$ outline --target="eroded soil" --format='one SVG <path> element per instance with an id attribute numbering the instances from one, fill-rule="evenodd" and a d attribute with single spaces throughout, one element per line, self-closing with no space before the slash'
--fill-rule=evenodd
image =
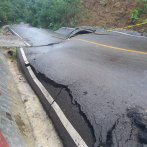
<path id="1" fill-rule="evenodd" d="M 139 20 L 133 23 L 130 20 L 130 16 L 131 10 L 135 9 L 137 6 L 137 0 L 97 0 L 83 0 L 84 11 L 80 12 L 77 16 L 78 22 L 77 26 L 100 26 L 105 27 L 116 28 L 125 27 L 129 25 L 140 23 L 145 19 L 146 19 L 146 14 L 142 14 Z M 140 33 L 145 26 L 146 28 L 146 25 L 143 26 L 130 28 L 132 29 L 129 30 L 140 31 Z M 85 9 L 86 11 L 87 9 L 87 17 L 81 17 L 82 15 L 86 16 Z"/>

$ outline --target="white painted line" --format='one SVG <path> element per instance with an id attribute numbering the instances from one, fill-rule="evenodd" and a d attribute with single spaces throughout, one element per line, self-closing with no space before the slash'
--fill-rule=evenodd
<path id="1" fill-rule="evenodd" d="M 78 147 L 88 147 L 85 142 L 79 134 L 72 125 L 66 117 L 61 109 L 51 96 L 42 84 L 37 78 L 32 70 L 30 66 L 27 67 L 27 68 L 32 78 L 43 94 L 49 103 L 49 104 L 53 104 L 51 105 L 54 110 L 58 116 L 63 125 L 73 140 L 77 146 Z M 20 48 L 23 59 L 25 63 L 25 64 L 29 64 L 29 63 L 25 54 L 23 48 Z M 19 35 L 10 28 L 11 30 L 12 31 L 18 36 L 22 39 Z M 31 46 L 28 44 L 27 42 L 28 46 Z"/>
<path id="2" fill-rule="evenodd" d="M 63 125 L 73 140 L 78 147 L 88 147 L 82 138 L 72 125 L 66 117 L 61 109 L 55 101 L 54 103 L 54 100 L 42 84 L 37 78 L 33 72 L 30 66 L 27 67 L 30 74 L 32 78 L 36 84 L 40 89 L 44 95 L 47 99 L 50 104 L 53 104 L 51 105 L 54 110 L 58 116 Z"/>
<path id="3" fill-rule="evenodd" d="M 72 125 L 66 117 L 61 109 L 51 96 L 42 84 L 37 78 L 33 71 L 32 70 L 30 66 L 27 67 L 27 68 L 32 78 L 43 94 L 46 98 L 49 103 L 49 104 L 53 104 L 51 105 L 54 110 L 58 116 L 63 125 L 75 143 L 78 147 L 88 147 L 82 138 Z M 23 50 L 23 48 L 20 48 L 25 64 L 28 64 L 29 63 Z"/>
<path id="4" fill-rule="evenodd" d="M 117 31 L 111 31 L 113 32 L 122 34 L 130 36 L 137 37 L 147 38 L 147 37 L 143 36 L 141 36 L 133 35 L 121 32 Z"/>
<path id="5" fill-rule="evenodd" d="M 23 40 L 26 45 L 31 46 L 31 45 L 27 43 L 27 42 Z"/>
<path id="6" fill-rule="evenodd" d="M 20 37 L 20 39 L 22 39 L 23 41 L 27 46 L 32 46 L 30 44 L 23 40 L 17 33 L 9 27 L 9 28 L 16 36 Z"/>
<path id="7" fill-rule="evenodd" d="M 50 104 L 52 104 L 54 100 L 45 88 L 42 84 L 37 78 L 32 70 L 30 66 L 27 67 L 27 68 L 32 78 L 41 91 L 44 95 Z"/>
<path id="8" fill-rule="evenodd" d="M 31 46 L 31 45 L 27 43 L 27 42 L 23 40 L 26 45 Z"/>
<path id="9" fill-rule="evenodd" d="M 52 105 L 52 109 L 53 108 L 60 119 L 60 120 L 64 126 L 71 137 L 75 143 L 78 147 L 88 147 L 82 138 L 75 129 L 72 125 L 68 120 L 61 109 L 55 101 Z"/>
<path id="10" fill-rule="evenodd" d="M 18 34 L 9 27 L 10 30 L 16 35 L 22 39 Z"/>
<path id="11" fill-rule="evenodd" d="M 29 64 L 29 63 L 25 55 L 23 48 L 20 48 L 22 56 L 26 65 Z"/>

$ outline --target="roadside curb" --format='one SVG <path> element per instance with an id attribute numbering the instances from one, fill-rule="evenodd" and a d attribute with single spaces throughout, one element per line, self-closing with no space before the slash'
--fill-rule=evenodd
<path id="1" fill-rule="evenodd" d="M 77 147 L 77 146 L 74 142 L 73 140 L 68 133 L 62 124 L 62 123 L 58 117 L 56 113 L 51 106 L 44 95 L 40 89 L 34 81 L 34 80 L 31 76 L 27 68 L 27 65 L 25 65 L 21 52 L 21 50 L 19 49 L 17 49 L 17 58 L 21 68 L 25 75 L 28 82 L 38 97 L 40 101 L 43 106 L 43 107 L 47 114 L 51 119 L 58 133 L 62 140 L 65 147 Z"/>
<path id="2" fill-rule="evenodd" d="M 25 55 L 23 48 L 19 48 L 21 49 L 17 49 L 17 58 L 20 64 L 21 68 L 25 75 L 28 82 L 40 100 L 40 101 L 42 104 L 44 109 L 53 122 L 54 125 L 57 131 L 63 142 L 64 146 L 69 147 L 88 147 L 85 142 L 79 134 L 66 117 L 64 113 L 45 88 L 38 79 L 35 74 L 32 68 Z M 18 36 L 22 39 L 22 38 L 9 27 L 9 28 L 13 33 L 14 34 Z M 28 47 L 31 46 L 27 43 L 25 43 Z"/>

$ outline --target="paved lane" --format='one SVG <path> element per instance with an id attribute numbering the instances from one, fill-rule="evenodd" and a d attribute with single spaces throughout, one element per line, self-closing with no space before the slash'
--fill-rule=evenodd
<path id="1" fill-rule="evenodd" d="M 127 147 L 141 147 L 144 145 L 138 141 L 137 137 L 139 128 L 135 127 L 135 123 L 131 119 L 127 117 L 128 109 L 139 107 L 146 113 L 147 103 L 146 99 L 147 97 L 147 57 L 146 38 L 142 37 L 138 37 L 120 34 L 115 32 L 108 33 L 104 33 L 100 35 L 80 35 L 58 44 L 44 47 L 33 47 L 24 49 L 26 55 L 31 65 L 37 73 L 38 77 L 64 112 L 67 117 L 72 123 L 89 146 L 103 146 L 109 147 L 114 146 L 118 147 L 122 146 Z M 75 108 L 75 106 L 80 108 L 80 113 L 86 117 L 87 123 L 89 123 L 92 131 L 88 141 L 87 135 L 91 133 L 81 129 L 84 122 L 78 118 L 78 114 L 74 114 L 73 108 L 79 113 Z M 76 105 L 71 108 L 67 107 L 72 105 L 69 98 L 72 98 L 72 103 Z M 44 40 L 46 42 L 50 42 L 49 38 L 54 39 L 50 36 Z M 31 34 L 31 27 L 29 31 L 26 30 L 27 34 Z M 70 95 L 65 95 L 66 90 Z M 20 28 L 21 35 L 24 32 Z M 113 49 L 107 46 L 113 46 Z M 83 128 L 87 129 L 85 124 Z M 124 49 L 127 49 L 131 51 L 122 50 Z M 88 134 L 84 135 L 85 131 Z M 57 40 L 50 40 L 55 42 Z M 95 140 L 90 139 L 94 137 Z M 94 141 L 96 144 L 92 145 Z M 86 40 L 82 41 L 78 39 Z M 116 49 L 121 48 L 123 49 Z"/>
<path id="2" fill-rule="evenodd" d="M 115 47 L 127 49 L 131 50 L 142 51 L 146 52 L 147 50 L 146 43 L 147 39 L 146 37 L 138 36 L 134 36 L 126 35 L 115 32 L 111 32 L 107 33 L 108 32 L 101 34 L 86 35 L 82 35 L 75 37 L 78 38 L 79 38 L 83 40 L 87 40 L 93 42 L 105 45 Z"/>
<path id="3" fill-rule="evenodd" d="M 50 43 L 61 41 L 63 39 L 52 37 L 51 34 L 54 35 L 58 36 L 58 34 L 50 30 L 41 29 L 32 27 L 28 25 L 21 26 L 19 25 L 12 25 L 10 28 L 13 30 L 24 39 L 27 39 L 30 44 L 34 46 L 45 45 L 49 44 Z M 60 37 L 65 37 L 65 36 L 60 34 Z"/>

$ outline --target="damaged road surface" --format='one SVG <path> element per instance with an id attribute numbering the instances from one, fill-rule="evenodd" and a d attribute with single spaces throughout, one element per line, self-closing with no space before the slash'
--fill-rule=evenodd
<path id="1" fill-rule="evenodd" d="M 111 32 L 96 34 L 94 30 L 84 28 L 85 30 L 81 31 L 81 29 L 61 28 L 55 32 L 48 30 L 39 29 L 27 26 L 22 27 L 15 25 L 10 27 L 23 38 L 27 38 L 32 46 L 23 48 L 24 52 L 29 64 L 25 65 L 20 48 L 17 52 L 18 59 L 25 74 L 30 84 L 38 96 L 47 113 L 51 118 L 65 146 L 70 147 L 82 146 L 95 147 L 146 147 L 147 141 L 147 89 L 147 50 L 146 46 L 147 38 L 139 36 L 134 36 L 118 32 Z M 74 133 L 69 133 L 68 126 L 63 125 L 63 122 L 58 113 L 56 113 L 54 109 L 54 104 L 57 104 L 80 137 L 79 145 L 75 139 L 73 139 Z M 35 84 L 28 71 L 28 66 L 31 68 L 36 76 L 53 98 L 53 102 L 49 104 L 42 92 Z M 86 143 L 81 145 L 80 141 Z M 101 28 L 98 28 L 101 32 Z"/>

